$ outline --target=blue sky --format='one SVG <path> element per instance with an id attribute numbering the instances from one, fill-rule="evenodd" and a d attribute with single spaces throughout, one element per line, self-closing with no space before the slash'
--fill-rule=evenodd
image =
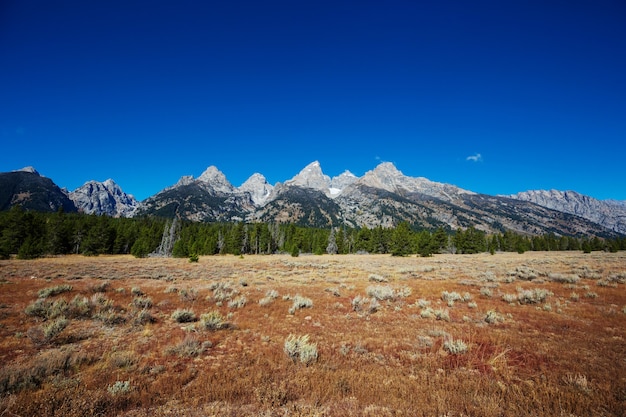
<path id="1" fill-rule="evenodd" d="M 222 1 L 66 1 L 4 0 L 0 4 L 0 172 L 31 165 L 63 187 L 73 190 L 87 181 L 111 178 L 141 200 L 176 182 L 181 175 L 199 176 L 210 164 L 218 167 L 236 187 L 257 171 L 273 183 L 289 179 L 310 162 L 319 160 L 325 173 L 333 177 L 347 169 L 360 176 L 383 161 L 393 162 L 405 175 L 420 176 L 488 194 L 506 194 L 533 189 L 573 190 L 601 199 L 626 200 L 626 3 L 622 0 L 572 1 Z"/>

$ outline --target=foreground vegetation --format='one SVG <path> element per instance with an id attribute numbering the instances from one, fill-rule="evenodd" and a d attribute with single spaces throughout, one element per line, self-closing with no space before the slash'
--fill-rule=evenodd
<path id="1" fill-rule="evenodd" d="M 217 415 L 248 416 L 624 416 L 626 403 L 626 252 L 530 252 L 422 257 L 393 257 L 388 255 L 302 256 L 204 256 L 192 264 L 185 259 L 65 256 L 32 260 L 0 260 L 0 415 L 18 416 L 194 416 Z"/>

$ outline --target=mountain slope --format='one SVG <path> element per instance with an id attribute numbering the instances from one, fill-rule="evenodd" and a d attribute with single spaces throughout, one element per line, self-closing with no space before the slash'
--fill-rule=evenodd
<path id="1" fill-rule="evenodd" d="M 41 176 L 33 167 L 28 167 L 21 170 L 10 172 L 0 173 L 0 210 L 6 210 L 15 205 L 20 205 L 27 210 L 46 212 L 55 212 L 61 207 L 67 212 L 76 212 L 77 210 L 74 204 L 62 190 L 48 178 Z"/>
<path id="2" fill-rule="evenodd" d="M 320 227 L 337 226 L 341 224 L 341 208 L 330 198 L 322 191 L 317 189 L 285 184 L 277 184 L 274 188 L 273 198 L 248 217 L 248 220 L 253 221 L 287 223 L 292 223 L 305 226 Z"/>
<path id="3" fill-rule="evenodd" d="M 214 167 L 209 167 L 196 181 L 190 176 L 184 176 L 174 185 L 141 202 L 134 215 L 153 215 L 171 218 L 177 216 L 194 221 L 217 221 L 222 222 L 241 221 L 254 210 L 255 206 L 250 193 L 237 191 L 221 172 Z"/>
<path id="4" fill-rule="evenodd" d="M 265 177 L 262 174 L 256 173 L 249 177 L 239 188 L 238 186 L 238 191 L 242 193 L 249 193 L 252 200 L 255 204 L 260 206 L 264 204 L 269 198 L 274 187 L 268 183 Z"/>
<path id="5" fill-rule="evenodd" d="M 75 204 L 78 210 L 88 214 L 107 215 L 114 217 L 131 217 L 139 204 L 137 200 L 131 195 L 126 194 L 113 180 L 109 179 L 103 182 L 90 181 L 73 191 L 69 193 L 69 197 Z"/>
<path id="6" fill-rule="evenodd" d="M 616 232 L 626 235 L 626 207 L 623 203 L 615 201 L 603 201 L 572 191 L 544 190 L 532 190 L 509 196 L 514 199 L 532 202 L 541 206 L 582 217 Z"/>

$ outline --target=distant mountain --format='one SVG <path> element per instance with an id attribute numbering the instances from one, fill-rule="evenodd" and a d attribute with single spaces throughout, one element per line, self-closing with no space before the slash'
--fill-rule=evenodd
<path id="1" fill-rule="evenodd" d="M 105 214 L 114 217 L 131 217 L 137 208 L 139 203 L 133 196 L 125 193 L 111 178 L 103 182 L 90 181 L 68 194 L 69 198 L 73 201 L 78 210 L 88 214 L 95 214 L 100 215 Z"/>
<path id="2" fill-rule="evenodd" d="M 206 183 L 211 190 L 215 192 L 228 194 L 235 192 L 235 187 L 229 182 L 224 174 L 218 169 L 214 166 L 210 166 L 200 176 L 197 181 L 201 182 Z"/>
<path id="3" fill-rule="evenodd" d="M 359 178 L 348 171 L 332 178 L 323 173 L 320 163 L 315 160 L 289 180 L 271 186 L 263 175 L 255 173 L 239 187 L 234 187 L 217 167 L 211 165 L 197 179 L 192 176 L 182 176 L 177 183 L 138 203 L 111 180 L 102 183 L 91 181 L 68 194 L 83 212 L 120 216 L 154 215 L 171 218 L 175 216 L 194 221 L 227 222 L 235 221 L 292 223 L 316 227 L 345 226 L 356 227 L 392 227 L 404 220 L 417 227 L 432 229 L 443 227 L 448 230 L 463 229 L 472 226 L 487 232 L 502 232 L 508 230 L 527 235 L 550 233 L 561 235 L 612 237 L 626 234 L 626 203 L 613 201 L 601 201 L 570 191 L 531 191 L 513 196 L 493 196 L 480 194 L 448 184 L 435 182 L 422 177 L 407 177 L 391 163 L 384 162 Z M 66 199 L 67 211 L 75 211 L 74 203 L 49 180 L 38 175 L 34 169 L 0 174 L 2 210 L 14 204 L 37 200 L 36 210 L 50 211 L 59 204 L 55 199 Z"/>
<path id="4" fill-rule="evenodd" d="M 330 196 L 330 191 L 331 181 L 330 177 L 324 174 L 323 173 L 319 162 L 315 161 L 307 166 L 291 179 L 285 182 L 285 186 L 294 186 L 312 189 L 320 191 Z"/>
<path id="5" fill-rule="evenodd" d="M 42 176 L 32 167 L 27 167 L 20 170 L 10 172 L 0 173 L 0 210 L 7 210 L 16 205 L 20 205 L 26 210 L 46 212 L 55 212 L 61 207 L 67 212 L 76 212 L 77 210 L 74 204 L 68 197 L 65 192 L 58 187 L 52 180 Z"/>
<path id="6" fill-rule="evenodd" d="M 358 177 L 357 177 L 349 171 L 347 170 L 341 174 L 331 179 L 330 187 L 329 191 L 332 198 L 333 197 L 339 195 L 344 189 L 358 180 Z"/>
<path id="7" fill-rule="evenodd" d="M 261 206 L 267 201 L 275 187 L 268 183 L 265 177 L 261 174 L 255 173 L 242 184 L 238 189 L 241 193 L 249 193 L 254 204 Z"/>
<path id="8" fill-rule="evenodd" d="M 587 220 L 569 214 L 547 209 L 532 203 L 475 193 L 452 185 L 434 182 L 424 178 L 414 178 L 406 176 L 389 163 L 383 163 L 346 188 L 337 198 L 337 202 L 342 208 L 344 221 L 350 225 L 373 227 L 379 225 L 392 226 L 402 219 L 417 226 L 433 229 L 441 226 L 450 230 L 472 226 L 488 232 L 502 232 L 508 229 L 519 233 L 533 235 L 549 232 L 564 235 L 580 235 L 589 234 L 601 236 L 612 236 L 611 232 L 603 227 Z"/>
<path id="9" fill-rule="evenodd" d="M 257 182 L 259 189 L 253 188 L 254 182 L 249 183 L 250 191 L 239 191 L 227 180 L 224 174 L 212 165 L 197 180 L 190 176 L 184 176 L 174 185 L 141 202 L 134 215 L 153 215 L 167 217 L 181 216 L 183 218 L 194 221 L 218 221 L 222 222 L 241 221 L 254 211 L 255 205 L 251 195 L 262 193 L 263 184 Z"/>
<path id="10" fill-rule="evenodd" d="M 626 203 L 612 200 L 601 201 L 574 191 L 542 190 L 531 190 L 508 196 L 510 197 L 519 200 L 532 202 L 541 206 L 582 217 L 621 234 L 626 234 Z"/>
<path id="11" fill-rule="evenodd" d="M 248 216 L 248 220 L 255 221 L 269 222 L 290 223 L 306 226 L 326 228 L 332 225 L 341 225 L 341 207 L 321 190 L 309 187 L 303 187 L 292 184 L 282 184 L 278 183 L 274 189 L 273 197 L 267 203 L 260 207 Z"/>

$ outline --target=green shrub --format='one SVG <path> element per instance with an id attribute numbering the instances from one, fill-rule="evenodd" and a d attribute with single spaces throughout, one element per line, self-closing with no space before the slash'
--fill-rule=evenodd
<path id="1" fill-rule="evenodd" d="M 114 396 L 121 395 L 125 394 L 131 391 L 132 388 L 129 380 L 125 381 L 117 381 L 112 385 L 107 386 L 107 390 L 110 394 Z"/>
<path id="2" fill-rule="evenodd" d="M 388 279 L 378 274 L 370 274 L 368 278 L 369 281 L 381 283 L 386 282 L 388 282 Z"/>
<path id="3" fill-rule="evenodd" d="M 278 298 L 279 294 L 276 290 L 268 290 L 265 295 L 265 297 L 259 300 L 259 305 L 264 306 L 268 305 L 272 302 L 277 298 Z"/>
<path id="4" fill-rule="evenodd" d="M 240 292 L 228 283 L 222 282 L 215 282 L 210 285 L 209 288 L 213 293 L 213 300 L 218 303 L 223 301 L 230 300 Z"/>
<path id="5" fill-rule="evenodd" d="M 291 308 L 289 309 L 289 313 L 294 315 L 296 311 L 300 309 L 307 308 L 312 308 L 313 304 L 312 300 L 309 298 L 303 297 L 299 295 L 296 295 L 293 299 L 293 303 Z"/>
<path id="6" fill-rule="evenodd" d="M 461 354 L 466 353 L 469 349 L 467 344 L 461 340 L 450 339 L 450 340 L 445 341 L 443 346 L 445 350 L 449 353 L 453 355 L 457 355 Z"/>
<path id="7" fill-rule="evenodd" d="M 551 274 L 548 274 L 548 279 L 553 282 L 562 283 L 570 283 L 568 284 L 577 283 L 580 279 L 579 275 L 574 274 L 549 273 Z"/>
<path id="8" fill-rule="evenodd" d="M 380 301 L 389 300 L 393 300 L 396 298 L 396 294 L 394 290 L 389 286 L 376 285 L 367 287 L 366 292 L 368 296 L 375 298 Z"/>
<path id="9" fill-rule="evenodd" d="M 110 287 L 111 283 L 108 281 L 106 281 L 99 284 L 96 284 L 90 287 L 90 290 L 95 293 L 102 293 L 107 292 L 107 291 Z"/>
<path id="10" fill-rule="evenodd" d="M 497 311 L 493 310 L 488 310 L 483 320 L 487 323 L 492 324 L 504 321 L 504 319 Z"/>
<path id="11" fill-rule="evenodd" d="M 247 302 L 247 300 L 245 296 L 240 296 L 232 300 L 228 303 L 228 307 L 231 308 L 241 308 L 245 306 Z"/>
<path id="12" fill-rule="evenodd" d="M 222 315 L 217 311 L 211 311 L 211 312 L 201 315 L 201 327 L 207 330 L 218 330 L 227 327 L 228 325 Z"/>
<path id="13" fill-rule="evenodd" d="M 354 311 L 359 312 L 366 310 L 368 313 L 372 314 L 376 312 L 380 309 L 380 304 L 376 298 L 370 298 L 372 299 L 366 297 L 356 296 L 351 303 Z"/>
<path id="14" fill-rule="evenodd" d="M 210 342 L 202 344 L 200 342 L 197 338 L 193 336 L 187 335 L 181 342 L 174 346 L 172 346 L 166 349 L 166 354 L 174 354 L 180 357 L 194 357 L 200 355 L 205 349 L 205 347 L 210 347 Z"/>
<path id="15" fill-rule="evenodd" d="M 304 335 L 298 337 L 290 334 L 284 344 L 284 351 L 291 360 L 295 363 L 299 361 L 305 365 L 309 365 L 317 361 L 318 357 L 317 345 L 309 343 L 309 335 Z"/>
<path id="16" fill-rule="evenodd" d="M 90 318 L 95 307 L 89 298 L 77 295 L 73 298 L 69 304 L 67 312 L 68 317 L 80 319 Z"/>
<path id="17" fill-rule="evenodd" d="M 149 297 L 135 297 L 133 300 L 132 305 L 137 308 L 140 309 L 147 309 L 152 307 L 153 305 L 152 299 Z"/>
<path id="18" fill-rule="evenodd" d="M 480 294 L 485 297 L 490 298 L 492 297 L 492 291 L 490 288 L 486 287 L 482 287 L 480 290 Z"/>
<path id="19" fill-rule="evenodd" d="M 73 287 L 70 285 L 57 285 L 59 286 L 45 288 L 38 291 L 38 297 L 41 298 L 46 298 L 50 296 L 54 296 L 62 293 L 72 291 Z"/>
<path id="20" fill-rule="evenodd" d="M 27 337 L 36 345 L 43 345 L 49 343 L 55 339 L 69 324 L 69 320 L 63 317 L 60 317 L 53 321 L 49 322 L 46 325 L 34 327 L 27 331 Z"/>
<path id="21" fill-rule="evenodd" d="M 195 313 L 191 310 L 183 309 L 177 309 L 177 310 L 173 312 L 171 316 L 176 322 L 181 323 L 186 323 L 193 322 L 197 320 Z"/>
<path id="22" fill-rule="evenodd" d="M 149 310 L 145 309 L 142 309 L 137 315 L 135 319 L 135 323 L 141 325 L 152 323 L 156 322 L 156 320 L 152 315 Z"/>
<path id="23" fill-rule="evenodd" d="M 438 310 L 434 310 L 433 313 L 435 316 L 437 320 L 450 321 L 450 318 L 448 310 L 436 309 Z"/>

